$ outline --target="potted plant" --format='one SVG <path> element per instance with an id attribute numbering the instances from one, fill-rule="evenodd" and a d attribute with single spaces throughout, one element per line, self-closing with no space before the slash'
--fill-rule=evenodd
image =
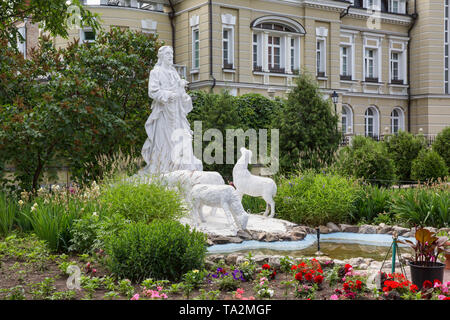
<path id="1" fill-rule="evenodd" d="M 408 240 L 400 241 L 398 242 L 409 244 L 415 253 L 414 258 L 407 264 L 410 266 L 412 281 L 420 290 L 425 280 L 428 280 L 432 282 L 436 279 L 442 282 L 445 266 L 445 264 L 438 262 L 437 258 L 440 253 L 450 253 L 450 252 L 445 250 L 444 246 L 449 239 L 444 236 L 439 237 L 433 232 L 422 227 L 416 229 L 415 235 L 416 243 Z"/>

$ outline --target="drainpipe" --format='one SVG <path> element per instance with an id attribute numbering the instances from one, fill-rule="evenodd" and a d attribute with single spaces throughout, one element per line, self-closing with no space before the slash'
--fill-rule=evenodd
<path id="1" fill-rule="evenodd" d="M 413 21 L 408 30 L 408 36 L 409 40 L 407 46 L 407 50 L 408 54 L 407 57 L 408 73 L 407 77 L 408 85 L 408 103 L 407 108 L 408 128 L 408 132 L 411 132 L 411 80 L 411 64 L 410 57 L 411 55 L 410 50 L 411 36 L 411 32 L 417 21 L 418 17 L 416 3 L 417 5 L 417 0 L 415 0 L 414 3 L 414 12 L 412 16 Z"/>
<path id="2" fill-rule="evenodd" d="M 216 80 L 213 74 L 213 47 L 212 42 L 213 34 L 212 7 L 212 0 L 208 0 L 209 12 L 209 42 L 210 68 L 210 77 L 212 78 L 213 82 L 212 86 L 211 86 L 210 90 L 212 93 L 212 91 L 216 85 Z"/>
<path id="3" fill-rule="evenodd" d="M 349 12 L 349 11 L 352 6 L 353 5 L 349 5 L 346 10 L 342 11 L 340 14 L 340 19 L 341 19 L 350 13 Z"/>
<path id="4" fill-rule="evenodd" d="M 175 39 L 176 34 L 175 23 L 174 21 L 175 17 L 175 9 L 172 0 L 169 0 L 169 4 L 171 8 L 171 12 L 168 14 L 170 21 L 172 33 L 172 45 L 173 53 L 174 63 L 176 62 L 175 59 L 176 55 L 175 52 L 176 48 L 175 43 L 176 37 Z"/>

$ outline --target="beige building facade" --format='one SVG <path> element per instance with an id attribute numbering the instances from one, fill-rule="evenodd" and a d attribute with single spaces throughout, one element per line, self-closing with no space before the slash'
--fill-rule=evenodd
<path id="1" fill-rule="evenodd" d="M 166 0 L 145 1 L 124 0 L 86 0 L 85 4 L 92 12 L 99 13 L 105 30 L 113 26 L 158 34 L 161 40 L 174 47 L 174 59 L 179 71 L 190 83 L 190 89 L 221 91 L 227 90 L 234 96 L 252 92 L 272 97 L 287 95 L 298 73 L 307 72 L 315 76 L 325 98 L 338 93 L 337 111 L 341 117 L 341 129 L 347 135 L 365 135 L 379 137 L 402 130 L 434 136 L 450 124 L 449 37 L 449 0 L 352 0 L 348 1 L 316 0 Z M 95 41 L 95 36 L 90 29 L 71 29 L 69 39 L 78 38 L 84 41 Z M 62 47 L 67 45 L 68 40 L 56 38 L 55 45 Z"/>

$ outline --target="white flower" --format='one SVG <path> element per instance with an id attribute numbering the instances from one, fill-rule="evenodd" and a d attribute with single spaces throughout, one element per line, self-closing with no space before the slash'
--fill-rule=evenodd
<path id="1" fill-rule="evenodd" d="M 21 207 L 24 203 L 24 201 L 23 200 L 19 200 L 18 203 Z"/>
<path id="2" fill-rule="evenodd" d="M 58 185 L 56 185 L 53 187 L 54 191 L 59 191 L 60 190 L 60 186 Z"/>
<path id="3" fill-rule="evenodd" d="M 93 216 L 98 216 L 97 212 L 93 212 Z"/>

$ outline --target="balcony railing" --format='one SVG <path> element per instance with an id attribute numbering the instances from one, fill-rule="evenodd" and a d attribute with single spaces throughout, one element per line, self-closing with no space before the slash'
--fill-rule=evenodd
<path id="1" fill-rule="evenodd" d="M 135 8 L 145 10 L 163 12 L 163 4 L 150 1 L 126 0 L 100 0 L 100 5 L 105 6 L 111 6 L 122 7 Z M 92 2 L 88 0 L 84 0 L 81 2 L 85 5 L 92 5 L 93 2 Z"/>
<path id="2" fill-rule="evenodd" d="M 384 13 L 402 14 L 406 14 L 407 11 L 408 13 L 408 2 L 406 2 L 406 12 L 401 12 L 399 11 L 402 9 L 398 8 L 398 12 L 394 12 L 392 8 L 390 8 L 389 1 L 390 0 L 380 0 L 380 3 L 381 7 L 376 8 L 372 8 L 364 7 L 364 0 L 354 0 L 354 2 L 353 7 L 363 9 L 372 9 L 376 10 L 377 9 Z"/>

